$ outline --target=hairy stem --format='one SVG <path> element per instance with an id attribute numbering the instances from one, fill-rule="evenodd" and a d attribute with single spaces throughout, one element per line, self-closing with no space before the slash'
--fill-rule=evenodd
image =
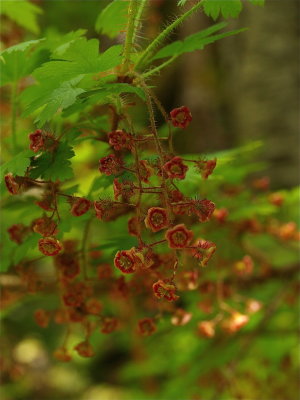
<path id="1" fill-rule="evenodd" d="M 129 6 L 128 9 L 128 17 L 127 30 L 124 48 L 122 67 L 123 73 L 125 73 L 128 69 L 130 61 L 130 55 L 133 44 L 133 41 L 135 33 L 135 24 L 137 12 L 137 7 L 138 5 L 137 0 L 130 0 Z"/>
<path id="2" fill-rule="evenodd" d="M 159 46 L 174 29 L 179 25 L 187 18 L 191 15 L 201 7 L 201 2 L 196 3 L 193 7 L 172 23 L 163 31 L 159 34 L 155 40 L 148 46 L 139 58 L 136 64 L 135 69 L 137 70 L 142 69 L 146 65 L 148 60 L 154 55 L 156 51 Z"/>

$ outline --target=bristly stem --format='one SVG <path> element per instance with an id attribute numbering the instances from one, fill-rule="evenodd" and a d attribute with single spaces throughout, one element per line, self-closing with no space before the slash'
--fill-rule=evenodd
<path id="1" fill-rule="evenodd" d="M 137 12 L 137 8 L 138 4 L 137 0 L 130 0 L 130 2 L 128 8 L 128 19 L 124 49 L 123 56 L 123 60 L 122 65 L 123 73 L 126 73 L 128 69 L 130 60 L 130 54 L 132 49 L 134 36 L 135 34 L 135 23 Z"/>
<path id="2" fill-rule="evenodd" d="M 136 17 L 134 23 L 134 31 L 132 37 L 132 43 L 134 44 L 141 21 L 141 17 L 143 13 L 145 6 L 148 0 L 139 0 L 139 5 L 136 13 Z"/>
<path id="3" fill-rule="evenodd" d="M 155 75 L 153 74 L 157 73 L 165 67 L 173 62 L 178 56 L 179 55 L 175 55 L 173 56 L 163 63 L 152 69 L 151 69 L 147 72 L 143 73 L 143 78 L 148 78 L 150 76 Z"/>
<path id="4" fill-rule="evenodd" d="M 16 97 L 17 93 L 17 82 L 13 82 L 12 86 L 11 97 L 11 105 L 12 109 L 11 120 L 11 126 L 12 144 L 14 152 L 18 151 L 17 150 L 16 131 L 16 125 L 17 105 L 17 101 Z"/>
<path id="5" fill-rule="evenodd" d="M 152 41 L 139 58 L 136 64 L 135 69 L 137 70 L 141 69 L 146 65 L 148 60 L 154 55 L 156 51 L 159 46 L 174 29 L 187 18 L 196 11 L 202 6 L 202 2 L 198 2 L 198 3 L 193 6 L 193 7 L 172 23 L 163 31 L 157 36 L 155 40 Z"/>

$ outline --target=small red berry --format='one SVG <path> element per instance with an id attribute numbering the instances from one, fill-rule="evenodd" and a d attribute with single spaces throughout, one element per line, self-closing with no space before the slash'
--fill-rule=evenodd
<path id="1" fill-rule="evenodd" d="M 181 107 L 173 109 L 170 113 L 172 125 L 176 127 L 185 128 L 188 126 L 192 119 L 192 115 L 189 109 L 185 106 L 181 106 Z"/>
<path id="2" fill-rule="evenodd" d="M 181 157 L 177 156 L 175 157 L 174 157 L 163 165 L 163 169 L 166 173 L 169 178 L 174 179 L 185 179 L 186 173 L 188 169 L 188 168 L 183 162 Z"/>
<path id="3" fill-rule="evenodd" d="M 193 232 L 189 230 L 188 230 L 184 224 L 178 224 L 170 229 L 166 232 L 165 237 L 168 242 L 169 247 L 175 249 L 180 249 L 184 248 L 188 246 L 193 237 Z"/>
<path id="4" fill-rule="evenodd" d="M 55 256 L 61 252 L 62 248 L 61 244 L 60 243 L 57 239 L 50 237 L 46 237 L 44 238 L 39 240 L 38 244 L 39 248 L 39 251 L 43 253 L 44 255 L 49 256 Z"/>
<path id="5" fill-rule="evenodd" d="M 152 230 L 152 232 L 156 232 L 160 231 L 160 230 L 168 227 L 169 223 L 167 212 L 164 208 L 157 207 L 153 207 L 149 209 L 148 210 L 147 216 L 145 219 L 145 224 L 147 228 Z"/>

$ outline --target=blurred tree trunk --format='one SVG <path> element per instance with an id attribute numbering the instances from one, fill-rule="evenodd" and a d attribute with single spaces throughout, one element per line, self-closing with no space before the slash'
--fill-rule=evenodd
<path id="1" fill-rule="evenodd" d="M 299 158 L 299 126 L 298 122 L 299 102 L 299 50 L 298 46 L 299 20 L 299 2 L 295 0 L 280 1 L 268 0 L 263 8 L 244 3 L 244 9 L 239 18 L 230 22 L 228 30 L 247 26 L 249 30 L 238 35 L 224 39 L 212 45 L 207 46 L 204 51 L 189 53 L 178 60 L 176 68 L 170 67 L 164 76 L 164 83 L 160 95 L 168 109 L 181 105 L 189 105 L 193 114 L 193 125 L 182 133 L 177 135 L 176 147 L 188 152 L 205 152 L 232 147 L 247 142 L 260 139 L 264 141 L 263 159 L 271 164 L 267 173 L 271 178 L 274 187 L 289 187 L 298 183 Z M 199 13 L 182 25 L 180 37 L 184 37 L 212 24 L 212 20 Z"/>

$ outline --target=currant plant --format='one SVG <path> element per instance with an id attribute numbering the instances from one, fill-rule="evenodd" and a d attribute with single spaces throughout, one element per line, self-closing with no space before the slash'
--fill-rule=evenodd
<path id="1" fill-rule="evenodd" d="M 2 84 L 11 97 L 10 125 L 5 146 L 11 157 L 2 167 L 3 183 L 11 197 L 4 195 L 4 204 L 20 210 L 19 219 L 6 228 L 1 272 L 10 271 L 17 276 L 23 289 L 13 293 L 4 290 L 4 299 L 9 303 L 29 294 L 56 294 L 55 306 L 51 309 L 37 307 L 34 316 L 36 323 L 45 329 L 51 321 L 65 326 L 65 338 L 54 354 L 60 361 L 70 361 L 72 357 L 69 339 L 73 331 L 80 332 L 82 340 L 73 347 L 80 356 L 91 357 L 96 353 L 91 341 L 93 335 L 111 333 L 119 329 L 129 329 L 142 336 L 154 335 L 162 318 L 170 314 L 172 325 L 186 325 L 193 315 L 184 308 L 184 293 L 198 288 L 204 297 L 198 308 L 211 312 L 216 297 L 218 310 L 213 317 L 198 323 L 198 334 L 207 337 L 214 336 L 217 325 L 230 334 L 247 324 L 250 314 L 261 309 L 261 303 L 255 299 L 243 298 L 243 309 L 227 304 L 231 295 L 230 286 L 222 278 L 228 263 L 219 253 L 211 231 L 229 225 L 235 241 L 245 232 L 260 232 L 264 230 L 255 219 L 229 213 L 228 208 L 215 205 L 216 199 L 205 198 L 207 179 L 226 163 L 226 156 L 178 155 L 173 146 L 173 134 L 183 135 L 189 125 L 195 129 L 189 105 L 180 105 L 172 110 L 166 110 L 155 94 L 151 79 L 185 53 L 204 49 L 206 45 L 229 36 L 241 33 L 244 28 L 218 33 L 227 26 L 227 22 L 220 22 L 180 40 L 170 42 L 170 34 L 196 12 L 204 12 L 215 19 L 221 14 L 225 17 L 235 17 L 241 10 L 242 2 L 205 0 L 193 2 L 181 0 L 178 5 L 179 16 L 152 41 L 144 46 L 139 37 L 150 0 L 114 1 L 102 10 L 96 21 L 96 31 L 113 39 L 122 34 L 124 41 L 99 52 L 99 40 L 86 38 L 82 29 L 59 38 L 50 36 L 17 44 L 4 50 L 1 55 L 2 69 Z M 254 262 L 247 250 L 233 263 L 236 276 L 246 276 L 252 273 Z M 272 234 L 284 240 L 298 240 L 296 225 L 282 227 L 273 223 Z M 284 201 L 279 193 L 271 195 L 261 213 L 272 213 Z M 214 259 L 212 279 L 200 282 L 201 268 L 207 267 Z M 160 127 L 156 121 L 158 116 L 165 121 Z M 21 130 L 19 118 L 28 126 Z M 231 196 L 230 190 L 225 187 L 224 192 Z M 3 10 L 10 16 L 12 9 Z"/>

